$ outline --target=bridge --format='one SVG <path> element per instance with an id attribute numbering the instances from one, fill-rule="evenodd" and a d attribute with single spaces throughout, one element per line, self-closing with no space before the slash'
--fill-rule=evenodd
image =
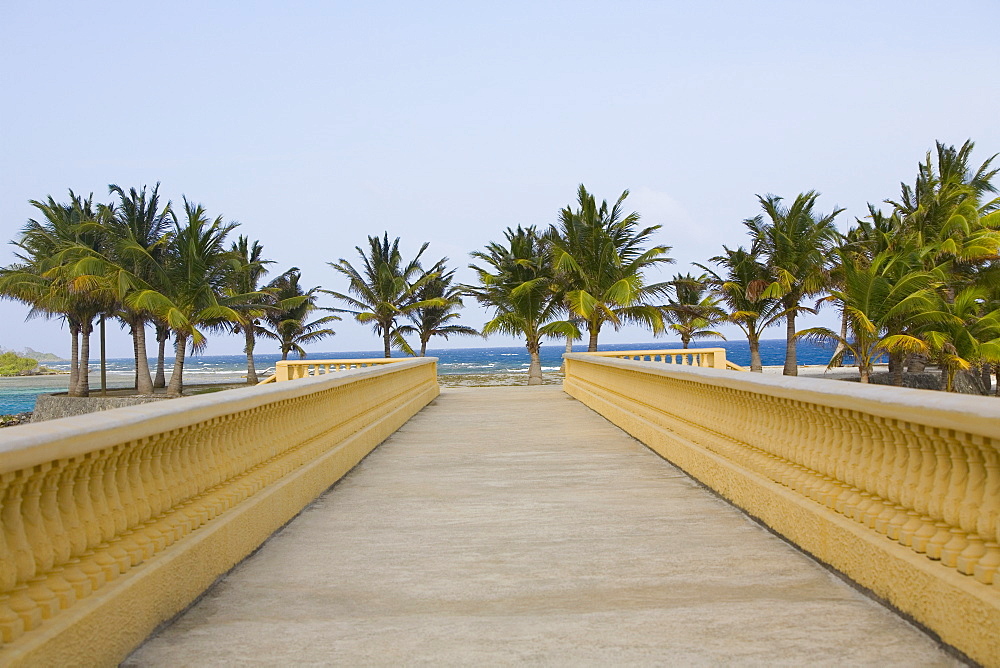
<path id="1" fill-rule="evenodd" d="M 0 663 L 7 665 L 150 665 L 332 663 L 592 663 L 953 665 L 962 654 L 985 665 L 999 664 L 1000 597 L 994 576 L 999 488 L 996 413 L 990 400 L 887 391 L 819 380 L 762 378 L 727 371 L 716 361 L 618 359 L 580 354 L 568 356 L 565 387 L 476 388 L 438 391 L 433 360 L 411 360 L 148 406 L 24 427 L 0 449 L 3 537 L 0 547 Z"/>

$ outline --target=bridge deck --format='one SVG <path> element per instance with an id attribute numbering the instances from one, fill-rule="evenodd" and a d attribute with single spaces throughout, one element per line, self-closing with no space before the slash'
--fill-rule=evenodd
<path id="1" fill-rule="evenodd" d="M 195 606 L 135 652 L 125 665 L 480 664 L 587 664 L 948 665 L 956 663 L 927 636 L 861 594 L 703 488 L 599 416 L 553 387 L 448 389 L 320 499 L 219 583 Z"/>

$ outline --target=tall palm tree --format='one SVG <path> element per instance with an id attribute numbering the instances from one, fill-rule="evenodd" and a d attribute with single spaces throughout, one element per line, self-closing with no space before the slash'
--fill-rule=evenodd
<path id="1" fill-rule="evenodd" d="M 57 203 L 50 195 L 45 202 L 33 200 L 29 202 L 42 214 L 40 221 L 31 218 L 22 230 L 20 239 L 15 243 L 18 262 L 4 269 L 0 278 L 0 295 L 28 304 L 31 308 L 28 316 L 61 317 L 67 321 L 71 336 L 71 372 L 68 392 L 70 396 L 89 396 L 89 346 L 94 320 L 106 306 L 107 296 L 89 276 L 82 276 L 79 268 L 98 247 L 99 239 L 91 224 L 97 215 L 91 198 L 84 199 L 70 191 L 70 203 Z"/>
<path id="2" fill-rule="evenodd" d="M 723 245 L 723 254 L 709 259 L 718 266 L 722 273 L 701 265 L 696 265 L 709 272 L 709 280 L 718 296 L 728 307 L 727 320 L 737 325 L 747 337 L 751 361 L 751 371 L 761 373 L 760 339 L 765 329 L 781 319 L 781 302 L 775 298 L 764 298 L 762 294 L 770 282 L 767 268 L 761 263 L 759 250 L 747 250 L 741 246 L 733 250 Z"/>
<path id="3" fill-rule="evenodd" d="M 505 243 L 490 242 L 484 250 L 471 253 L 472 257 L 482 262 L 482 266 L 470 264 L 480 280 L 477 286 L 464 286 L 464 290 L 482 304 L 493 310 L 493 318 L 483 326 L 482 333 L 486 335 L 497 333 L 513 336 L 523 336 L 530 357 L 528 385 L 542 384 L 540 349 L 542 336 L 580 336 L 577 328 L 568 321 L 555 321 L 563 307 L 563 302 L 554 286 L 550 247 L 540 236 L 534 227 L 519 227 L 505 230 Z"/>
<path id="4" fill-rule="evenodd" d="M 1000 198 L 987 198 L 998 191 L 992 181 L 1000 171 L 991 166 L 997 155 L 991 157 L 974 169 L 971 162 L 974 142 L 966 141 L 959 149 L 936 141 L 934 152 L 928 151 L 924 161 L 919 164 L 914 185 L 901 184 L 900 200 L 885 200 L 892 205 L 899 222 L 894 238 L 920 250 L 923 268 L 929 269 L 945 261 L 950 262 L 949 281 L 952 296 L 964 287 L 980 285 L 1000 251 Z M 927 358 L 921 355 L 911 356 L 909 368 L 913 371 L 922 371 Z"/>
<path id="5" fill-rule="evenodd" d="M 1000 169 L 992 168 L 991 164 L 997 155 L 992 156 L 973 171 L 970 161 L 974 144 L 970 139 L 957 149 L 937 141 L 934 157 L 929 150 L 924 162 L 920 164 L 914 187 L 901 183 L 901 196 L 898 201 L 888 200 L 901 220 L 901 232 L 912 239 L 917 246 L 929 250 L 925 262 L 934 265 L 947 258 L 955 260 L 956 268 L 996 256 L 1000 241 L 1000 235 L 996 231 L 1000 226 L 1000 197 L 984 201 L 985 196 L 998 192 L 992 181 Z"/>
<path id="6" fill-rule="evenodd" d="M 149 313 L 132 307 L 129 298 L 134 291 L 155 291 L 163 287 L 166 277 L 164 273 L 166 252 L 171 237 L 172 207 L 169 201 L 161 207 L 158 182 L 147 195 L 146 185 L 139 189 L 131 188 L 127 191 L 115 184 L 109 185 L 109 193 L 118 196 L 118 203 L 111 206 L 106 228 L 109 259 L 117 269 L 113 282 L 118 288 L 118 296 L 122 309 L 119 317 L 128 326 L 133 339 L 136 390 L 138 394 L 152 394 L 154 386 L 148 363 L 146 343 L 146 326 L 153 316 Z"/>
<path id="7" fill-rule="evenodd" d="M 420 341 L 420 357 L 425 356 L 428 343 L 431 337 L 440 336 L 446 339 L 451 335 L 472 336 L 482 336 L 475 328 L 452 323 L 461 316 L 454 311 L 463 306 L 461 298 L 462 290 L 461 286 L 453 284 L 455 270 L 444 271 L 444 264 L 440 263 L 432 271 L 438 274 L 435 278 L 425 281 L 415 294 L 418 303 L 424 303 L 428 305 L 415 308 L 407 314 L 413 325 L 404 325 L 399 328 L 401 334 L 417 334 Z"/>
<path id="8" fill-rule="evenodd" d="M 721 333 L 706 328 L 725 321 L 726 317 L 724 310 L 719 307 L 719 299 L 710 293 L 708 276 L 704 274 L 697 276 L 688 273 L 675 275 L 668 283 L 673 289 L 674 297 L 661 307 L 668 329 L 676 333 L 681 339 L 683 348 L 687 349 L 692 339 L 714 337 L 726 339 Z"/>
<path id="9" fill-rule="evenodd" d="M 260 280 L 267 274 L 267 266 L 274 261 L 263 258 L 263 248 L 259 241 L 250 242 L 248 238 L 241 235 L 230 247 L 230 270 L 225 290 L 231 296 L 246 295 L 246 301 L 232 304 L 232 308 L 240 315 L 240 320 L 232 325 L 233 332 L 237 334 L 242 333 L 245 341 L 244 350 L 247 357 L 247 383 L 252 386 L 258 383 L 253 354 L 261 320 L 273 306 L 273 295 L 260 290 Z"/>
<path id="10" fill-rule="evenodd" d="M 989 291 L 983 287 L 969 286 L 952 295 L 946 289 L 938 300 L 936 309 L 923 312 L 920 318 L 924 324 L 918 329 L 920 338 L 926 341 L 930 353 L 937 361 L 942 371 L 942 389 L 954 392 L 954 380 L 957 374 L 985 364 L 1000 364 L 1000 308 L 991 308 Z"/>
<path id="11" fill-rule="evenodd" d="M 186 351 L 189 341 L 194 352 L 204 349 L 207 340 L 202 329 L 221 327 L 228 323 L 239 322 L 240 316 L 229 304 L 240 301 L 243 295 L 229 296 L 224 293 L 230 256 L 225 243 L 226 237 L 238 224 L 224 222 L 221 216 L 211 221 L 201 205 L 192 203 L 184 199 L 184 222 L 174 217 L 174 228 L 164 260 L 163 276 L 164 282 L 159 290 L 147 289 L 135 292 L 126 299 L 126 306 L 143 314 L 150 314 L 166 323 L 174 333 L 175 363 L 167 389 L 168 396 L 179 396 L 183 389 L 183 374 Z"/>
<path id="12" fill-rule="evenodd" d="M 797 333 L 801 337 L 838 343 L 839 347 L 829 363 L 830 367 L 837 366 L 845 353 L 850 353 L 857 363 L 861 382 L 868 384 L 873 363 L 886 353 L 928 352 L 928 345 L 907 327 L 919 318 L 926 320 L 936 302 L 934 289 L 944 281 L 944 272 L 939 268 L 933 271 L 914 269 L 904 256 L 888 251 L 882 251 L 870 260 L 841 249 L 842 284 L 833 290 L 828 298 L 839 302 L 848 324 L 848 334 L 844 336 L 822 327 L 811 328 Z"/>
<path id="13" fill-rule="evenodd" d="M 578 190 L 578 206 L 575 210 L 568 206 L 560 212 L 558 223 L 550 227 L 546 237 L 551 246 L 555 270 L 566 277 L 568 289 L 565 298 L 571 311 L 585 321 L 589 334 L 588 351 L 597 351 L 599 332 L 607 323 L 618 330 L 625 322 L 648 326 L 655 334 L 663 331 L 662 313 L 652 302 L 655 298 L 666 295 L 670 288 L 665 283 L 647 284 L 644 271 L 673 260 L 667 256 L 671 247 L 660 245 L 644 248 L 659 225 L 639 229 L 639 213 L 624 214 L 623 204 L 628 195 L 627 189 L 610 209 L 605 200 L 598 206 L 593 195 L 581 184 Z"/>
<path id="14" fill-rule="evenodd" d="M 390 243 L 386 232 L 382 239 L 376 236 L 368 237 L 369 249 L 367 253 L 360 247 L 355 247 L 361 261 L 360 271 L 344 258 L 327 264 L 348 279 L 348 294 L 330 291 L 324 291 L 345 303 L 347 307 L 336 311 L 353 314 L 357 322 L 372 325 L 374 333 L 382 338 L 385 358 L 391 357 L 391 347 L 400 348 L 409 354 L 413 353 L 399 329 L 399 320 L 419 308 L 432 305 L 441 305 L 440 301 L 420 301 L 418 294 L 423 284 L 435 278 L 435 271 L 424 272 L 420 264 L 420 258 L 430 244 L 424 243 L 412 260 L 405 261 L 399 249 L 399 237 Z"/>
<path id="15" fill-rule="evenodd" d="M 767 218 L 762 215 L 744 221 L 753 240 L 754 247 L 765 257 L 771 281 L 761 296 L 780 299 L 783 307 L 782 317 L 786 320 L 786 353 L 783 374 L 797 376 L 796 338 L 795 320 L 799 311 L 812 311 L 800 305 L 802 298 L 821 292 L 828 283 L 828 256 L 839 236 L 833 220 L 844 209 L 836 209 L 824 216 L 813 211 L 819 194 L 813 190 L 798 195 L 790 206 L 781 205 L 782 198 L 774 195 L 757 196 Z"/>
<path id="16" fill-rule="evenodd" d="M 316 300 L 321 289 L 317 286 L 305 291 L 300 284 L 301 274 L 299 269 L 293 267 L 277 277 L 266 286 L 265 291 L 271 295 L 274 301 L 273 307 L 267 310 L 264 316 L 264 322 L 268 323 L 268 327 L 258 327 L 258 333 L 279 342 L 282 360 L 286 360 L 290 352 L 295 352 L 303 359 L 307 354 L 302 346 L 336 334 L 324 325 L 341 319 L 335 315 L 326 315 L 311 321 L 308 320 L 315 311 L 328 310 L 317 306 Z"/>

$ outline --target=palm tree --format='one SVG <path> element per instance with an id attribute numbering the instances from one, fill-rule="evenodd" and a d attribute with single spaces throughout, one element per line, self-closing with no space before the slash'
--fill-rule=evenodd
<path id="1" fill-rule="evenodd" d="M 709 292 L 708 276 L 704 274 L 697 276 L 686 274 L 676 274 L 668 284 L 673 288 L 674 298 L 660 308 L 668 328 L 680 336 L 683 348 L 688 349 L 691 339 L 713 337 L 726 339 L 721 333 L 706 328 L 726 320 L 725 311 L 719 307 L 719 299 Z"/>
<path id="2" fill-rule="evenodd" d="M 781 319 L 781 302 L 774 298 L 764 298 L 762 294 L 770 282 L 766 267 L 761 263 L 759 250 L 748 250 L 742 247 L 732 250 L 723 245 L 724 254 L 709 259 L 722 270 L 722 274 L 702 265 L 696 265 L 709 272 L 709 280 L 716 293 L 728 307 L 727 320 L 737 325 L 747 337 L 751 360 L 751 371 L 761 373 L 760 339 L 765 329 Z"/>
<path id="3" fill-rule="evenodd" d="M 885 200 L 892 205 L 899 222 L 894 238 L 920 250 L 922 266 L 927 269 L 950 260 L 949 281 L 952 294 L 966 286 L 979 285 L 1000 251 L 1000 198 L 986 199 L 988 195 L 998 192 L 992 181 L 1000 170 L 991 167 L 995 154 L 974 170 L 971 161 L 974 142 L 966 141 L 959 149 L 936 141 L 934 153 L 928 151 L 925 160 L 919 165 L 914 185 L 901 184 L 901 195 L 899 201 Z M 927 358 L 916 354 L 910 361 L 910 371 L 922 371 Z"/>
<path id="4" fill-rule="evenodd" d="M 667 293 L 670 287 L 664 283 L 646 285 L 644 271 L 660 264 L 673 262 L 667 255 L 671 247 L 661 245 L 643 248 L 659 225 L 638 229 L 639 213 L 624 214 L 623 203 L 629 193 L 625 190 L 610 210 L 605 200 L 598 206 L 594 197 L 580 184 L 578 191 L 578 208 L 574 211 L 569 205 L 560 212 L 558 224 L 550 227 L 546 237 L 551 246 L 555 270 L 566 278 L 568 289 L 565 296 L 569 309 L 586 323 L 589 334 L 588 351 L 597 351 L 599 333 L 606 323 L 617 329 L 625 322 L 649 326 L 655 334 L 663 331 L 662 313 L 650 301 Z"/>
<path id="5" fill-rule="evenodd" d="M 108 268 L 117 275 L 111 279 L 118 288 L 118 296 L 122 309 L 119 316 L 129 328 L 132 336 L 135 361 L 136 387 L 137 394 L 151 394 L 154 387 L 148 364 L 145 328 L 152 314 L 131 307 L 129 298 L 134 291 L 161 289 L 166 278 L 164 274 L 164 260 L 171 234 L 172 209 L 169 200 L 161 209 L 157 183 L 148 195 L 145 185 L 138 191 L 133 187 L 127 192 L 115 184 L 109 185 L 109 193 L 118 196 L 119 204 L 109 207 L 110 215 L 105 225 L 107 237 L 108 257 L 113 266 Z"/>
<path id="6" fill-rule="evenodd" d="M 126 299 L 126 305 L 140 313 L 153 315 L 167 324 L 174 333 L 175 363 L 167 389 L 168 396 L 179 396 L 183 389 L 183 371 L 188 341 L 195 353 L 205 348 L 206 340 L 203 329 L 219 327 L 239 321 L 240 315 L 229 304 L 243 300 L 243 295 L 230 296 L 223 294 L 230 256 L 225 245 L 226 237 L 238 224 L 224 222 L 221 216 L 211 221 L 203 207 L 184 198 L 185 219 L 183 223 L 174 217 L 174 228 L 164 260 L 163 271 L 164 281 L 160 290 L 148 289 L 135 292 Z"/>
<path id="7" fill-rule="evenodd" d="M 901 198 L 897 201 L 887 200 L 901 219 L 901 232 L 912 239 L 916 245 L 928 251 L 925 262 L 933 266 L 945 258 L 955 259 L 956 269 L 996 256 L 1000 243 L 1000 235 L 995 231 L 1000 225 L 1000 197 L 984 202 L 985 195 L 998 192 L 992 181 L 1000 170 L 990 168 L 995 154 L 973 171 L 970 162 L 974 144 L 970 139 L 958 149 L 936 141 L 935 161 L 930 151 L 919 166 L 915 186 L 901 185 Z"/>
<path id="8" fill-rule="evenodd" d="M 1000 363 L 1000 307 L 986 312 L 990 305 L 988 289 L 971 285 L 959 291 L 952 298 L 946 290 L 938 301 L 937 309 L 924 311 L 920 319 L 925 323 L 919 329 L 919 335 L 927 344 L 930 353 L 937 361 L 942 371 L 942 389 L 953 392 L 955 375 L 981 365 Z"/>
<path id="9" fill-rule="evenodd" d="M 830 360 L 829 367 L 838 366 L 845 353 L 850 353 L 856 361 L 862 383 L 868 383 L 874 362 L 887 353 L 923 353 L 929 351 L 926 342 L 908 331 L 908 326 L 918 318 L 928 319 L 928 313 L 934 310 L 935 298 L 934 288 L 944 281 L 944 272 L 939 268 L 933 271 L 912 268 L 905 256 L 884 250 L 870 260 L 852 255 L 847 250 L 840 250 L 843 279 L 840 287 L 832 290 L 829 299 L 839 301 L 848 325 L 849 335 L 836 334 L 827 328 L 818 327 L 800 331 L 797 336 L 838 343 L 838 349 Z"/>
<path id="10" fill-rule="evenodd" d="M 445 271 L 442 263 L 431 270 L 438 274 L 435 278 L 425 281 L 415 294 L 417 301 L 428 305 L 415 308 L 407 314 L 413 324 L 400 326 L 399 330 L 402 335 L 413 333 L 418 335 L 420 342 L 420 357 L 425 356 L 428 343 L 432 336 L 441 336 L 446 339 L 451 335 L 472 336 L 482 336 L 479 331 L 471 327 L 451 323 L 461 316 L 454 311 L 463 306 L 461 298 L 462 288 L 458 285 L 452 285 L 455 270 Z"/>
<path id="11" fill-rule="evenodd" d="M 45 317 L 60 316 L 67 320 L 72 338 L 70 383 L 68 392 L 70 396 L 89 396 L 89 344 L 94 320 L 106 306 L 107 296 L 89 276 L 82 276 L 79 268 L 97 248 L 99 240 L 91 224 L 97 216 L 91 198 L 84 199 L 70 191 L 70 203 L 57 203 L 50 195 L 45 202 L 29 201 L 42 215 L 42 222 L 30 219 L 22 230 L 20 239 L 14 244 L 19 249 L 15 254 L 19 262 L 3 269 L 0 279 L 0 294 L 30 305 L 29 318 L 41 315 Z"/>
<path id="12" fill-rule="evenodd" d="M 495 315 L 482 328 L 483 335 L 498 333 L 513 336 L 525 336 L 525 344 L 530 356 L 528 385 L 538 385 L 542 383 L 541 367 L 539 354 L 542 336 L 580 336 L 574 324 L 567 321 L 555 321 L 562 308 L 562 301 L 554 285 L 550 248 L 533 227 L 523 228 L 505 230 L 505 243 L 490 242 L 484 250 L 471 253 L 472 257 L 481 261 L 483 265 L 469 265 L 478 275 L 479 286 L 463 286 L 464 291 L 492 310 Z"/>
<path id="13" fill-rule="evenodd" d="M 335 334 L 333 330 L 323 326 L 341 319 L 335 315 L 328 315 L 309 322 L 309 318 L 313 312 L 324 309 L 316 305 L 317 296 L 321 289 L 317 286 L 304 291 L 300 284 L 301 273 L 299 269 L 293 267 L 270 282 L 264 290 L 274 298 L 274 307 L 268 310 L 264 316 L 264 320 L 271 327 L 258 327 L 258 333 L 279 342 L 282 360 L 286 360 L 289 352 L 295 351 L 302 359 L 306 356 L 306 352 L 302 346 Z"/>
<path id="14" fill-rule="evenodd" d="M 420 301 L 418 294 L 424 284 L 435 277 L 435 272 L 424 272 L 418 260 L 430 244 L 424 243 L 414 258 L 407 262 L 403 260 L 400 250 L 398 237 L 390 244 L 386 232 L 382 238 L 368 236 L 369 248 L 367 255 L 361 247 L 355 247 L 362 262 L 360 271 L 344 258 L 328 264 L 349 280 L 348 294 L 329 291 L 324 291 L 345 303 L 348 307 L 336 311 L 353 314 L 357 322 L 372 325 L 374 333 L 382 338 L 385 358 L 391 357 L 391 347 L 396 347 L 413 354 L 398 328 L 398 320 L 422 307 L 444 305 L 439 301 Z"/>
<path id="15" fill-rule="evenodd" d="M 258 383 L 253 354 L 257 335 L 260 329 L 260 321 L 268 312 L 272 306 L 273 296 L 260 290 L 259 282 L 267 272 L 267 264 L 273 264 L 272 260 L 263 259 L 263 248 L 258 241 L 250 242 L 248 238 L 241 235 L 230 247 L 230 271 L 225 290 L 230 296 L 247 295 L 246 301 L 232 304 L 232 308 L 240 315 L 240 320 L 232 325 L 232 331 L 237 334 L 243 333 L 245 341 L 244 350 L 247 357 L 247 383 L 252 386 Z"/>
<path id="16" fill-rule="evenodd" d="M 744 221 L 753 240 L 754 247 L 765 259 L 771 281 L 761 296 L 780 299 L 783 307 L 781 315 L 786 321 L 786 354 L 783 375 L 797 375 L 796 340 L 795 318 L 799 311 L 812 311 L 799 305 L 804 297 L 818 293 L 826 287 L 829 267 L 827 258 L 839 235 L 833 223 L 834 218 L 844 209 L 836 209 L 825 216 L 813 212 L 819 194 L 814 191 L 798 194 L 790 208 L 781 204 L 782 198 L 774 195 L 757 196 L 767 218 L 766 222 L 762 214 Z"/>

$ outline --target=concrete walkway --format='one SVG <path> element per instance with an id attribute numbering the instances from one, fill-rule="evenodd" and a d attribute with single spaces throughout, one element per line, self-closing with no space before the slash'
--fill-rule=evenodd
<path id="1" fill-rule="evenodd" d="M 923 666 L 956 664 L 929 637 L 859 593 L 707 491 L 556 387 L 449 389 L 170 626 L 133 653 L 127 666 L 331 665 L 736 665 Z"/>

